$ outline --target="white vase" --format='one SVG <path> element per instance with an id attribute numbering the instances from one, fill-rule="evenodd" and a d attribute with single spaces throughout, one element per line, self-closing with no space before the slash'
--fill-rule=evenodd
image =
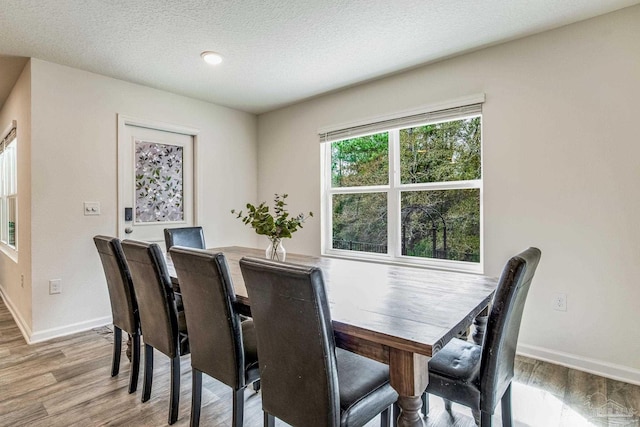
<path id="1" fill-rule="evenodd" d="M 270 243 L 265 252 L 266 258 L 276 261 L 284 262 L 286 257 L 286 251 L 282 244 L 282 240 L 277 238 L 269 238 Z"/>

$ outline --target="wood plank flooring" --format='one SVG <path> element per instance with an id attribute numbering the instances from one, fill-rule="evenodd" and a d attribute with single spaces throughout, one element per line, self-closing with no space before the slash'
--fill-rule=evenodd
<path id="1" fill-rule="evenodd" d="M 120 374 L 114 378 L 110 377 L 111 354 L 113 335 L 110 329 L 105 327 L 34 345 L 27 345 L 4 303 L 0 299 L 0 426 L 30 426 L 41 427 L 64 426 L 167 426 L 169 391 L 169 360 L 161 354 L 156 353 L 153 386 L 150 402 L 142 403 L 140 399 L 142 388 L 142 371 L 137 393 L 127 394 L 129 363 L 123 353 Z M 640 387 L 615 381 L 535 360 L 518 357 L 516 380 L 513 387 L 513 408 L 515 425 L 520 427 L 589 426 L 640 426 Z M 204 375 L 201 426 L 226 427 L 231 426 L 231 389 Z M 475 427 L 469 409 L 454 404 L 453 416 L 444 411 L 441 399 L 431 396 L 431 413 L 425 421 L 426 427 Z M 181 364 L 180 414 L 176 426 L 189 426 L 191 374 L 189 357 L 184 357 Z M 262 416 L 260 394 L 248 389 L 245 394 L 245 427 L 262 426 Z M 500 417 L 496 414 L 493 425 L 501 426 Z M 366 426 L 371 427 L 379 425 L 377 418 Z M 278 427 L 286 425 L 277 421 Z"/>

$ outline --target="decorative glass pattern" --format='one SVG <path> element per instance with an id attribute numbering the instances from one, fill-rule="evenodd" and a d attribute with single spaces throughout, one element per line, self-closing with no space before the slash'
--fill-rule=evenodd
<path id="1" fill-rule="evenodd" d="M 184 217 L 183 202 L 183 147 L 172 145 L 135 140 L 135 189 L 136 193 L 135 214 L 136 222 L 142 223 L 183 221 Z"/>

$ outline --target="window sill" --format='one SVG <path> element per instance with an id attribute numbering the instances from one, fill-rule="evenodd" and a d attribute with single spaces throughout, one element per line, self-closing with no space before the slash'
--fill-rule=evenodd
<path id="1" fill-rule="evenodd" d="M 14 261 L 17 265 L 18 261 L 18 251 L 14 248 L 4 243 L 0 243 L 0 252 L 4 253 L 7 257 Z"/>

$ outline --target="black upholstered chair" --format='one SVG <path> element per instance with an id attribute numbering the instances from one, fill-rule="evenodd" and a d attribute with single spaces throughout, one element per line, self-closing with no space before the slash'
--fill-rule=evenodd
<path id="1" fill-rule="evenodd" d="M 206 249 L 203 228 L 199 226 L 195 227 L 169 228 L 164 228 L 164 234 L 167 253 L 172 246 L 181 246 L 200 249 Z"/>
<path id="2" fill-rule="evenodd" d="M 153 350 L 155 349 L 168 356 L 171 360 L 171 382 L 169 424 L 173 424 L 177 420 L 179 401 L 180 377 L 180 356 L 188 352 L 188 343 L 186 323 L 184 319 L 184 312 L 178 312 L 172 287 L 165 260 L 160 248 L 157 244 L 130 240 L 123 240 L 122 247 L 130 270 L 139 310 L 141 330 L 144 337 L 145 351 L 145 366 L 142 401 L 146 402 L 150 397 L 153 371 Z"/>
<path id="3" fill-rule="evenodd" d="M 121 355 L 122 331 L 128 333 L 131 338 L 131 362 L 129 388 L 129 393 L 135 392 L 137 388 L 140 360 L 140 324 L 137 303 L 127 263 L 118 238 L 98 235 L 93 238 L 105 272 L 112 312 L 114 331 L 114 340 L 111 377 L 119 373 Z"/>
<path id="4" fill-rule="evenodd" d="M 470 407 L 478 424 L 483 427 L 491 427 L 491 419 L 497 405 L 501 400 L 502 406 L 502 426 L 508 427 L 512 426 L 511 399 L 511 384 L 514 373 L 514 361 L 522 314 L 532 279 L 541 256 L 540 249 L 530 248 L 508 260 L 503 271 L 493 301 L 482 346 L 455 338 L 442 348 L 429 362 L 429 383 L 425 392 L 444 397 L 447 411 L 451 412 L 451 401 Z M 428 399 L 423 399 L 423 413 L 428 414 Z"/>
<path id="5" fill-rule="evenodd" d="M 299 266 L 252 258 L 242 258 L 240 264 L 248 294 L 255 326 L 260 364 L 262 391 L 262 402 L 265 426 L 273 427 L 276 417 L 291 425 L 301 427 L 362 426 L 381 413 L 381 426 L 390 426 L 390 407 L 397 399 L 398 395 L 390 385 L 388 366 L 335 347 L 333 328 L 321 271 L 316 267 Z"/>
<path id="6" fill-rule="evenodd" d="M 233 388 L 233 427 L 243 426 L 244 392 L 247 385 L 259 379 L 259 370 L 255 334 L 252 320 L 240 321 L 240 317 L 235 307 L 236 296 L 225 257 L 222 253 L 212 253 L 201 250 L 181 247 L 172 247 L 170 252 L 180 284 L 188 330 L 191 354 L 192 386 L 191 427 L 199 426 L 201 404 L 202 372 Z"/>

